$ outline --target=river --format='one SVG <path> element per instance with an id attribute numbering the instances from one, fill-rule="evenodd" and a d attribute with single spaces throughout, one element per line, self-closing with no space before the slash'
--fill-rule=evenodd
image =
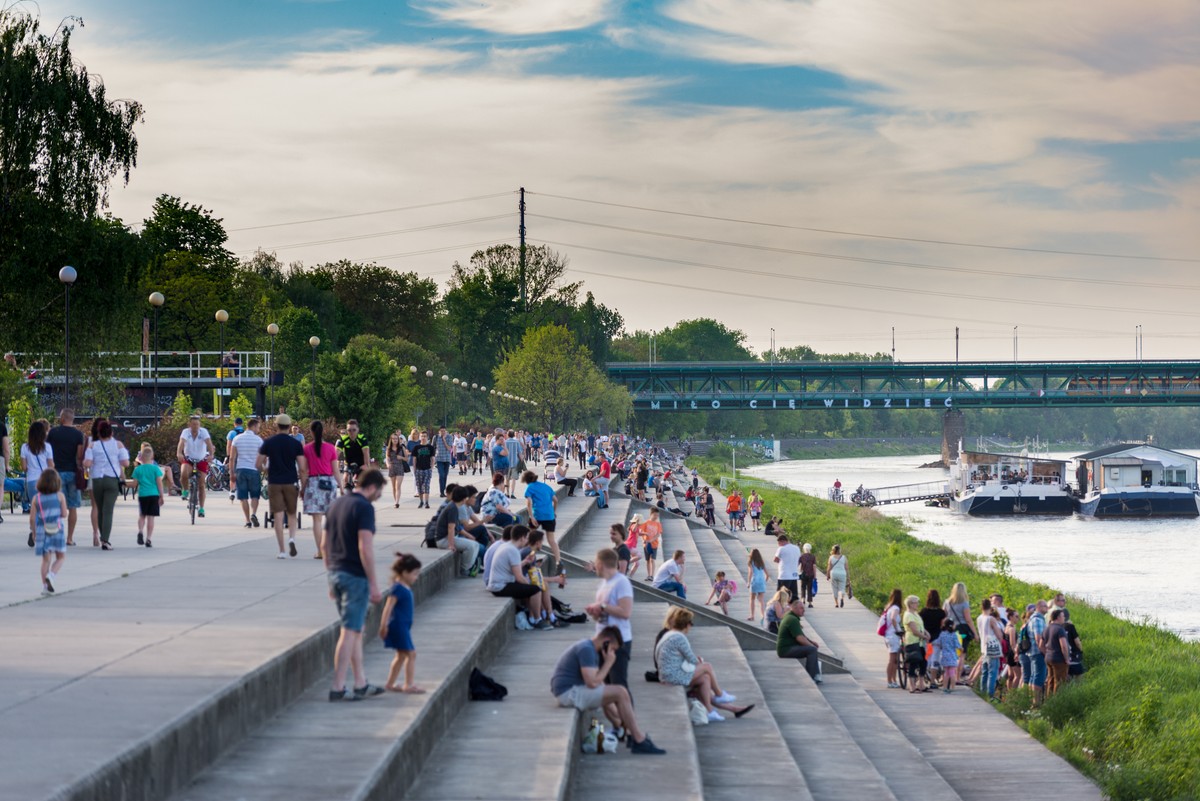
<path id="1" fill-rule="evenodd" d="M 1200 519 L 1164 519 L 1109 521 L 1078 517 L 996 518 L 962 516 L 918 502 L 878 507 L 880 512 L 905 520 L 916 536 L 988 558 L 994 548 L 1006 549 L 1014 576 L 1045 584 L 1098 604 L 1127 619 L 1153 621 L 1189 640 L 1200 640 L 1200 584 L 1197 580 L 1197 567 L 1200 563 Z M 836 479 L 840 479 L 847 496 L 861 483 L 870 488 L 938 480 L 946 477 L 948 471 L 919 467 L 940 457 L 931 454 L 926 456 L 783 461 L 738 472 L 823 497 Z M 1052 454 L 1068 460 L 1073 454 Z M 970 588 L 975 599 L 981 588 Z"/>

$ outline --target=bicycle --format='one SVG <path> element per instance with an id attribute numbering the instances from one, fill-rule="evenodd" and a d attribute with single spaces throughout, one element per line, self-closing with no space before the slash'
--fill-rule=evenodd
<path id="1" fill-rule="evenodd" d="M 210 464 L 206 480 L 206 485 L 209 490 L 216 492 L 230 490 L 232 495 L 232 488 L 229 471 L 224 462 L 218 459 L 214 459 Z"/>
<path id="2" fill-rule="evenodd" d="M 344 494 L 350 494 L 356 488 L 356 480 L 361 468 L 358 464 L 351 463 L 347 465 L 346 470 L 344 490 Z"/>
<path id="3" fill-rule="evenodd" d="M 198 460 L 186 459 L 191 468 L 188 484 L 188 503 L 187 508 L 191 524 L 195 525 L 196 513 L 198 508 L 199 482 Z"/>

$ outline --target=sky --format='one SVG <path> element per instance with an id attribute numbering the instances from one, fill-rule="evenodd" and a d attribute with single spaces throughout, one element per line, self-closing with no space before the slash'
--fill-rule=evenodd
<path id="1" fill-rule="evenodd" d="M 445 282 L 454 264 L 489 244 L 517 241 L 517 189 L 526 187 L 528 237 L 565 255 L 573 278 L 624 315 L 627 330 L 659 330 L 684 318 L 711 317 L 745 332 L 755 352 L 804 344 L 824 352 L 892 352 L 902 361 L 954 359 L 957 327 L 960 359 L 1125 359 L 1144 358 L 1198 358 L 1200 328 L 1200 5 L 1192 0 L 1081 0 L 966 3 L 956 0 L 297 0 L 46 0 L 24 5 L 50 27 L 69 14 L 84 19 L 72 42 L 77 58 L 104 81 L 110 96 L 135 98 L 146 106 L 138 165 L 127 187 L 114 186 L 110 211 L 132 225 L 148 217 L 154 198 L 165 192 L 213 210 L 230 232 L 230 248 L 245 258 L 261 248 L 287 262 L 371 261 Z"/>

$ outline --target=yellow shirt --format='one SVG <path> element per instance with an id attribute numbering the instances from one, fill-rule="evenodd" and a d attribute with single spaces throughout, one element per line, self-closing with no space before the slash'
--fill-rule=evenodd
<path id="1" fill-rule="evenodd" d="M 904 631 L 903 643 L 907 645 L 924 642 L 922 638 L 913 634 L 909 627 L 911 623 L 915 623 L 916 630 L 920 632 L 925 632 L 924 623 L 918 613 L 910 611 L 905 611 L 902 618 L 902 624 Z"/>

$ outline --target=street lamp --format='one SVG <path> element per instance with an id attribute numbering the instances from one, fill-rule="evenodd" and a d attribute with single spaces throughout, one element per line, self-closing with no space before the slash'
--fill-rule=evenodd
<path id="1" fill-rule="evenodd" d="M 270 338 L 270 354 L 268 368 L 268 385 L 270 389 L 270 397 L 269 406 L 273 414 L 275 409 L 274 388 L 275 383 L 274 378 L 274 352 L 275 338 L 279 332 L 279 325 L 272 323 L 267 326 L 267 332 Z"/>
<path id="2" fill-rule="evenodd" d="M 443 426 L 448 426 L 447 403 L 447 388 L 449 379 L 448 375 L 443 374 L 441 377 L 443 384 Z"/>
<path id="3" fill-rule="evenodd" d="M 426 370 L 425 374 L 427 378 L 431 378 L 434 376 L 434 372 L 431 370 Z"/>
<path id="4" fill-rule="evenodd" d="M 418 370 L 419 369 L 415 366 L 410 366 L 409 369 L 410 373 L 414 376 L 417 374 Z"/>
<path id="5" fill-rule="evenodd" d="M 218 374 L 219 382 L 217 410 L 219 416 L 223 416 L 224 398 L 223 386 L 224 366 L 224 337 L 225 325 L 229 318 L 228 311 L 221 309 L 215 313 L 215 319 L 218 323 L 220 332 L 220 350 Z"/>
<path id="6" fill-rule="evenodd" d="M 310 404 L 312 416 L 316 418 L 315 396 L 317 349 L 322 341 L 316 335 L 309 338 L 309 343 L 312 348 L 312 371 L 310 389 Z"/>
<path id="7" fill-rule="evenodd" d="M 160 401 L 158 385 L 159 373 L 159 312 L 165 301 L 165 296 L 160 292 L 156 291 L 149 294 L 148 301 L 154 310 L 154 350 L 153 373 L 154 389 L 153 396 L 155 412 L 155 426 L 157 427 L 161 419 L 162 411 Z"/>
<path id="8" fill-rule="evenodd" d="M 60 269 L 58 276 L 60 281 L 64 285 L 65 295 L 65 356 L 64 389 L 65 399 L 64 406 L 70 406 L 70 309 L 69 300 L 70 288 L 77 279 L 77 270 L 71 266 L 65 266 Z"/>

